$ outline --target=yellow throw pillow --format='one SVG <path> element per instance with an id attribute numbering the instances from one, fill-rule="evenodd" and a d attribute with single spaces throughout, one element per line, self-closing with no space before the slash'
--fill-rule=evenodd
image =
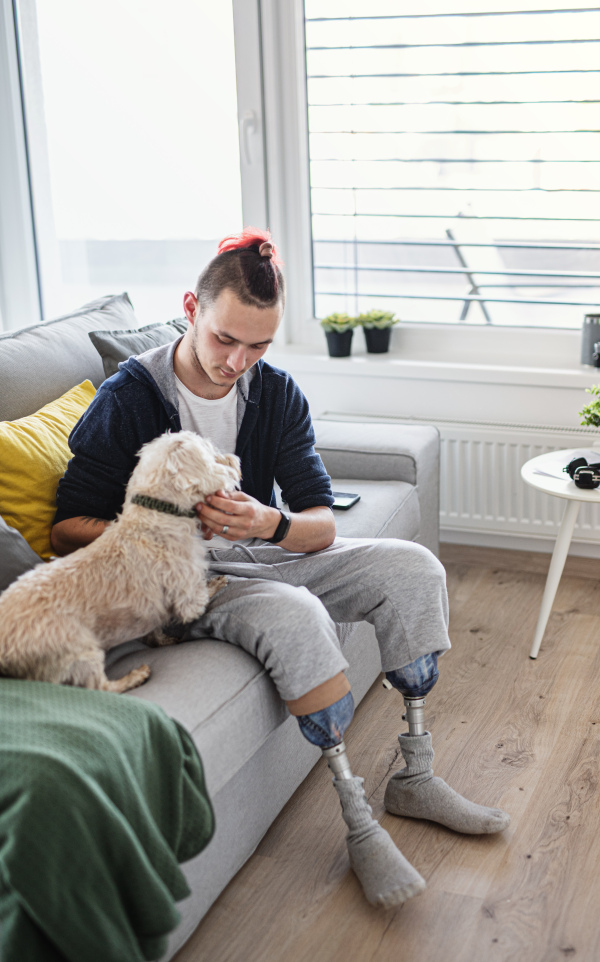
<path id="1" fill-rule="evenodd" d="M 32 549 L 47 561 L 53 553 L 50 546 L 50 531 L 56 508 L 56 493 L 58 484 L 72 455 L 68 446 L 69 433 L 95 396 L 95 387 L 87 380 L 56 400 L 46 405 L 34 414 L 17 420 L 0 422 L 0 512 L 6 523 L 20 532 Z"/>

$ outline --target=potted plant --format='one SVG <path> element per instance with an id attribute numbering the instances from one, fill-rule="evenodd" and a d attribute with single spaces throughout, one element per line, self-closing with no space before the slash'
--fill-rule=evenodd
<path id="1" fill-rule="evenodd" d="M 579 414 L 582 419 L 580 423 L 583 425 L 587 425 L 596 427 L 600 427 L 600 385 L 593 385 L 590 389 L 586 389 L 586 392 L 596 398 L 589 404 L 583 407 Z"/>
<path id="2" fill-rule="evenodd" d="M 350 355 L 353 330 L 356 325 L 356 319 L 345 313 L 332 313 L 320 321 L 321 325 L 325 332 L 328 346 L 329 355 L 332 357 L 346 357 Z"/>
<path id="3" fill-rule="evenodd" d="M 389 351 L 391 328 L 400 320 L 391 312 L 378 309 L 374 309 L 366 313 L 360 314 L 357 319 L 357 323 L 361 325 L 364 331 L 367 349 L 368 353 L 383 353 Z"/>

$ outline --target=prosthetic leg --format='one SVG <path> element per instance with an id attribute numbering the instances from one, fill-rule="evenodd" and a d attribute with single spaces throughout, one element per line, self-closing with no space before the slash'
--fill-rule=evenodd
<path id="1" fill-rule="evenodd" d="M 385 908 L 397 906 L 425 889 L 425 881 L 399 851 L 388 834 L 372 817 L 372 812 L 363 789 L 364 780 L 353 775 L 342 737 L 352 718 L 354 709 L 352 696 L 349 692 L 345 697 L 328 708 L 310 715 L 297 717 L 301 731 L 308 740 L 320 747 L 334 776 L 333 783 L 341 802 L 343 818 L 348 828 L 347 845 L 351 867 L 358 878 L 367 899 L 371 904 Z"/>
<path id="2" fill-rule="evenodd" d="M 425 697 L 415 698 L 404 696 L 404 702 L 406 710 L 405 714 L 402 716 L 402 720 L 407 722 L 409 729 L 408 734 L 411 736 L 421 736 L 426 733 L 425 726 Z"/>
<path id="3" fill-rule="evenodd" d="M 473 803 L 457 793 L 441 779 L 433 775 L 432 767 L 434 756 L 430 734 L 425 727 L 425 696 L 437 680 L 437 656 L 433 654 L 418 660 L 405 668 L 386 673 L 385 687 L 398 689 L 403 695 L 406 711 L 402 717 L 408 724 L 408 732 L 397 736 L 406 767 L 391 776 L 385 791 L 384 802 L 387 811 L 395 815 L 431 820 L 463 834 L 493 834 L 507 829 L 511 817 L 500 809 L 490 808 Z"/>

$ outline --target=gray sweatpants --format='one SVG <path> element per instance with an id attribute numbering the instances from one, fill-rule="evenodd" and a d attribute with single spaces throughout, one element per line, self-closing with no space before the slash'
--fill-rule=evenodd
<path id="1" fill-rule="evenodd" d="M 447 599 L 444 568 L 429 550 L 415 543 L 393 539 L 336 539 L 329 548 L 310 554 L 292 553 L 278 546 L 260 543 L 257 547 L 212 550 L 210 576 L 225 574 L 229 582 L 212 599 L 203 617 L 188 627 L 183 641 L 207 636 L 237 645 L 257 658 L 270 674 L 283 700 L 295 700 L 349 667 L 341 652 L 334 622 L 348 623 L 366 621 L 374 626 L 381 654 L 383 672 L 401 668 L 425 654 L 449 650 Z"/>

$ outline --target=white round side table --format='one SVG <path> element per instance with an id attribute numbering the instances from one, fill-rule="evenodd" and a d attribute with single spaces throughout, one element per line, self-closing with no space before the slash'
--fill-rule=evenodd
<path id="1" fill-rule="evenodd" d="M 567 503 L 553 552 L 530 655 L 533 660 L 537 657 L 563 571 L 580 505 L 584 502 L 600 503 L 600 489 L 584 489 L 577 487 L 572 479 L 565 473 L 561 479 L 536 472 L 546 469 L 560 461 L 566 466 L 578 452 L 578 448 L 546 453 L 530 460 L 521 467 L 521 476 L 526 483 L 543 492 L 565 499 Z M 600 450 L 594 460 L 600 461 Z"/>

